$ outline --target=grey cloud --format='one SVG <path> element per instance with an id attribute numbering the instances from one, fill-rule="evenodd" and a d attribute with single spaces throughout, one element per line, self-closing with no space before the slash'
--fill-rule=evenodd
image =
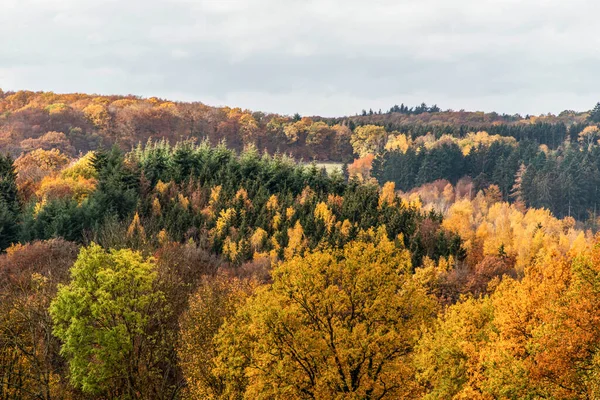
<path id="1" fill-rule="evenodd" d="M 334 115 L 351 114 L 363 108 L 387 108 L 394 103 L 435 102 L 444 107 L 528 113 L 558 112 L 566 108 L 589 109 L 600 91 L 600 38 L 596 33 L 595 23 L 600 7 L 594 0 L 559 1 L 555 0 L 453 0 L 371 0 L 145 0 L 5 0 L 0 13 L 0 87 L 105 93 L 132 93 L 234 105 L 272 112 Z"/>

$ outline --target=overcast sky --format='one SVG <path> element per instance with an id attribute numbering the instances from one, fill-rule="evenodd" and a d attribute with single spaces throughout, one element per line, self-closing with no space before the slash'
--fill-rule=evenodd
<path id="1" fill-rule="evenodd" d="M 596 0 L 159 0 L 0 0 L 0 88 L 7 90 L 27 89 L 108 94 L 133 94 L 203 102 L 212 105 L 227 105 L 277 113 L 327 116 L 355 114 L 364 108 L 387 109 L 394 104 L 436 103 L 444 108 L 537 114 L 567 109 L 588 110 L 600 99 L 600 2 Z"/>

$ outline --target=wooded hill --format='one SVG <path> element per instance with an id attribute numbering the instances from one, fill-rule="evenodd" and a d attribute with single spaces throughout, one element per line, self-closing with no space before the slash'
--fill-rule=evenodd
<path id="1" fill-rule="evenodd" d="M 553 399 L 598 398 L 600 383 L 600 239 L 593 233 L 598 223 L 593 210 L 584 225 L 585 213 L 595 208 L 599 178 L 598 106 L 591 112 L 529 118 L 442 111 L 435 107 L 393 107 L 391 111 L 336 119 L 291 117 L 153 99 L 22 92 L 0 95 L 0 399 L 284 399 Z M 328 172 L 314 164 L 298 163 L 298 159 L 354 161 L 345 168 Z"/>

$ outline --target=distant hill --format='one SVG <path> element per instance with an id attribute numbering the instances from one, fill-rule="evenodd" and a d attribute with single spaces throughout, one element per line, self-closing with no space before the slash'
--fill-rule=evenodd
<path id="1" fill-rule="evenodd" d="M 437 107 L 418 106 L 413 108 L 394 106 L 386 113 L 364 111 L 361 115 L 332 118 L 289 116 L 265 113 L 226 107 L 213 107 L 197 102 L 192 103 L 174 102 L 154 97 L 146 98 L 135 96 L 102 96 L 86 94 L 57 94 L 50 92 L 33 92 L 29 91 L 5 92 L 0 89 L 0 152 L 7 152 L 16 157 L 23 152 L 36 148 L 57 148 L 70 155 L 116 144 L 127 149 L 150 140 L 164 139 L 171 142 L 187 138 L 206 139 L 213 143 L 224 141 L 231 149 L 240 150 L 250 143 L 270 153 L 282 152 L 306 160 L 348 162 L 355 158 L 351 144 L 351 136 L 356 126 L 373 124 L 383 126 L 389 134 L 396 131 L 416 137 L 431 133 L 439 137 L 444 134 L 462 137 L 469 132 L 487 131 L 491 134 L 514 137 L 518 140 L 527 138 L 552 147 L 558 146 L 568 135 L 575 136 L 586 126 L 587 113 L 566 111 L 557 116 L 549 115 L 534 117 L 509 116 L 492 113 L 457 111 L 442 111 Z"/>

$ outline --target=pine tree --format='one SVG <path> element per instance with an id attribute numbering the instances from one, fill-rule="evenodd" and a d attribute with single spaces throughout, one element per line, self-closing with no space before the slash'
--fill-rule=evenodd
<path id="1" fill-rule="evenodd" d="M 17 185 L 16 182 L 16 172 L 12 158 L 9 154 L 4 156 L 0 154 L 0 201 L 4 202 L 10 211 L 14 213 L 18 213 L 20 209 L 20 204 Z"/>
<path id="2" fill-rule="evenodd" d="M 600 123 L 600 102 L 598 102 L 591 112 L 588 118 L 590 122 Z"/>
<path id="3" fill-rule="evenodd" d="M 12 244 L 18 241 L 20 231 L 19 227 L 21 207 L 18 190 L 16 182 L 16 174 L 14 164 L 12 158 L 8 155 L 4 156 L 0 154 L 0 252 L 7 248 Z"/>

